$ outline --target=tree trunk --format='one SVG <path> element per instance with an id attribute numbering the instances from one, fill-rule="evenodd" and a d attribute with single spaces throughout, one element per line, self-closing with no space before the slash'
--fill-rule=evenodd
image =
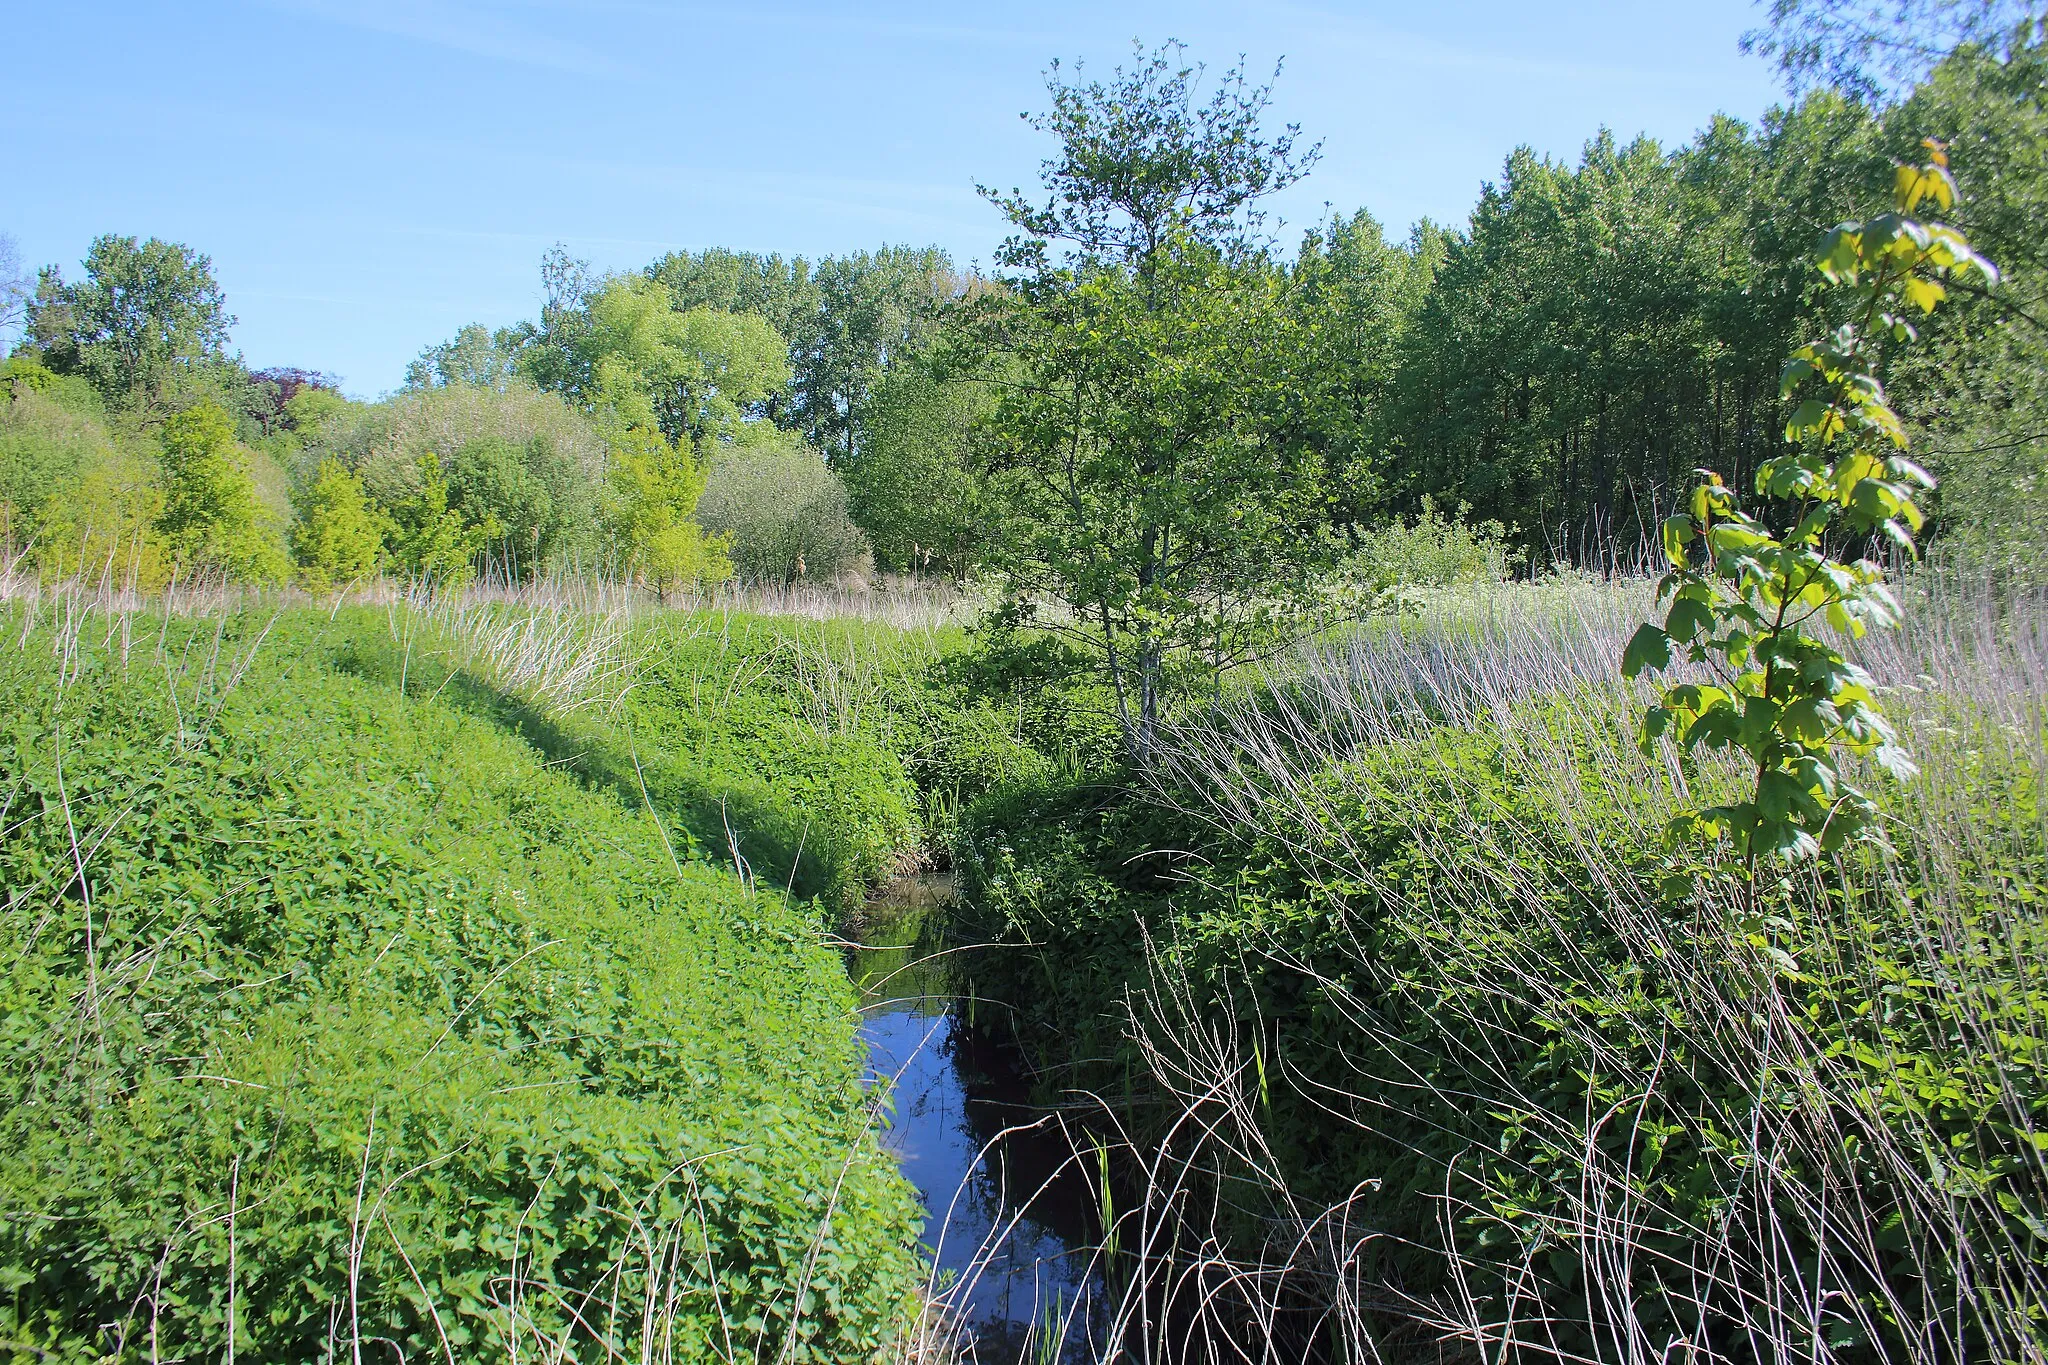
<path id="1" fill-rule="evenodd" d="M 1133 759 L 1136 766 L 1143 771 L 1151 765 L 1156 745 L 1159 713 L 1159 698 L 1163 658 L 1162 647 L 1156 639 L 1146 636 L 1139 645 L 1136 658 L 1138 678 L 1139 703 L 1137 724 L 1132 739 Z"/>

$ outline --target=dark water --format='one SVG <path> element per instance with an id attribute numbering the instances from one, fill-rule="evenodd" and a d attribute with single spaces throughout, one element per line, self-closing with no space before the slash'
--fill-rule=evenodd
<path id="1" fill-rule="evenodd" d="M 964 1324 L 973 1359 L 988 1365 L 1022 1361 L 1089 1362 L 1097 1357 L 1090 1340 L 1100 1335 L 1102 1284 L 1089 1253 L 1096 1240 L 1099 1176 L 1059 1127 L 1059 1116 L 1029 1104 L 1029 1086 L 1012 1057 L 978 1025 L 979 1004 L 952 993 L 951 954 L 933 932 L 952 889 L 944 877 L 899 880 L 870 908 L 873 926 L 847 955 L 849 972 L 863 993 L 863 1030 L 876 1083 L 891 1086 L 892 1113 L 884 1138 L 928 1210 L 923 1235 L 936 1269 L 934 1286 L 953 1318 Z"/>

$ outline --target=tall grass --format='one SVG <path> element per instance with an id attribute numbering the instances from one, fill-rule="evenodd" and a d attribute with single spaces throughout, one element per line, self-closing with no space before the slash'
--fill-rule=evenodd
<path id="1" fill-rule="evenodd" d="M 1615 676 L 1623 643 L 1650 601 L 1646 583 L 1571 582 L 1442 601 L 1428 620 L 1305 646 L 1246 690 L 1179 724 L 1151 796 L 1212 825 L 1219 847 L 1265 840 L 1323 888 L 1328 929 L 1309 952 L 1298 935 L 1248 928 L 1222 981 L 1192 978 L 1185 943 L 1155 942 L 1121 1009 L 1158 1113 L 1104 1101 L 1090 1133 L 1120 1137 L 1128 1180 L 1114 1218 L 1109 1351 L 1149 1360 L 1407 1359 L 1670 1361 L 2038 1361 L 2048 1357 L 2048 903 L 2043 900 L 2048 713 L 2048 603 L 1927 579 L 1914 586 L 1909 629 L 1858 645 L 1923 772 L 1902 787 L 1855 775 L 1883 798 L 1892 849 L 1788 873 L 1757 900 L 1707 867 L 1680 903 L 1660 886 L 1655 854 L 1669 816 L 1744 781 L 1733 766 L 1635 746 L 1646 691 Z M 1388 1151 L 1443 1119 L 1500 1138 L 1433 1156 L 1434 1232 L 1386 1230 L 1387 1189 L 1371 1174 L 1347 1194 L 1304 1190 L 1275 1126 L 1276 1095 L 1315 1118 L 1320 1151 Z M 1284 980 L 1335 1017 L 1326 1054 L 1261 1013 L 1259 981 Z M 1526 801 L 1504 802 L 1428 735 L 1483 734 Z M 1577 1069 L 1573 1103 L 1530 1067 L 1539 1044 Z M 1686 1172 L 1651 1171 L 1663 1150 L 1690 1152 Z M 1389 829 L 1412 857 L 1396 870 L 1383 865 Z M 1415 766 L 1391 781 L 1376 753 Z"/>

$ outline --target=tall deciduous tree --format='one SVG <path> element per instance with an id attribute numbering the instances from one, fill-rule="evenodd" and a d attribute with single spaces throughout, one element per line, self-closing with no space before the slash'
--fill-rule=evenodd
<path id="1" fill-rule="evenodd" d="M 28 315 L 27 341 L 58 371 L 87 375 L 110 403 L 152 414 L 177 387 L 181 372 L 226 361 L 225 348 L 232 322 L 208 257 L 178 243 L 105 235 L 94 240 L 84 262 L 85 278 L 69 285 L 54 267 L 44 271 Z"/>
<path id="2" fill-rule="evenodd" d="M 816 317 L 792 351 L 798 391 L 793 416 L 810 441 L 836 462 L 856 458 L 863 448 L 873 389 L 892 368 L 917 357 L 928 348 L 959 285 L 946 254 L 938 249 L 897 246 L 820 261 L 812 277 L 820 300 Z"/>
<path id="3" fill-rule="evenodd" d="M 706 308 L 764 317 L 788 343 L 789 377 L 782 389 L 766 397 L 763 412 L 779 425 L 799 432 L 836 462 L 858 452 L 872 388 L 894 365 L 927 350 L 949 304 L 964 287 L 945 252 L 935 247 L 888 246 L 817 261 L 719 249 L 673 253 L 647 267 L 647 276 L 667 289 L 678 311 Z"/>
<path id="4" fill-rule="evenodd" d="M 740 439 L 744 422 L 763 418 L 768 397 L 788 383 L 787 347 L 781 337 L 762 317 L 699 307 L 677 312 L 665 286 L 635 274 L 612 279 L 589 299 L 587 321 L 576 343 L 593 381 L 588 399 L 629 385 L 645 395 L 664 437 L 671 442 Z"/>
<path id="5" fill-rule="evenodd" d="M 1193 661 L 1219 670 L 1251 655 L 1287 620 L 1316 602 L 1334 558 L 1329 525 L 1337 479 L 1325 448 L 1291 421 L 1289 396 L 1308 350 L 1280 272 L 1259 241 L 1258 200 L 1300 179 L 1314 158 L 1292 127 L 1272 138 L 1261 132 L 1272 91 L 1229 71 L 1204 103 L 1196 99 L 1197 69 L 1179 66 L 1179 47 L 1169 44 L 1103 83 L 1047 80 L 1053 108 L 1031 122 L 1060 140 L 1060 153 L 1043 165 L 1044 199 L 985 191 L 1019 230 L 1001 252 L 1010 290 L 977 306 L 979 351 L 998 357 L 1016 373 L 988 426 L 994 462 L 1022 514 L 1000 557 L 1019 614 L 1050 596 L 1066 608 L 1045 622 L 1093 647 L 1114 689 L 1129 756 L 1149 763 L 1173 669 Z"/>
<path id="6" fill-rule="evenodd" d="M 424 348 L 406 369 L 405 389 L 416 390 L 463 383 L 503 391 L 516 378 L 517 336 L 510 332 L 495 334 L 478 323 L 464 325 L 451 340 Z"/>

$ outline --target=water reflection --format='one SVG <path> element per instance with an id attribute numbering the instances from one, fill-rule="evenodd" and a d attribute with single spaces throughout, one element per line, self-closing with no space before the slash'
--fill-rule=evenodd
<path id="1" fill-rule="evenodd" d="M 884 1139 L 927 1206 L 924 1234 L 950 1309 L 968 1325 L 974 1359 L 989 1365 L 1021 1360 L 1091 1361 L 1090 1337 L 1098 1335 L 1102 1285 L 1088 1263 L 1094 1236 L 1095 1191 L 1053 1118 L 1028 1104 L 1029 1086 L 1006 1051 L 975 1027 L 975 1002 L 958 1000 L 950 990 L 949 958 L 933 932 L 952 891 L 942 876 L 900 880 L 873 908 L 863 948 L 848 951 L 848 970 L 863 993 L 864 1029 L 873 1074 L 893 1085 L 893 1116 Z"/>

